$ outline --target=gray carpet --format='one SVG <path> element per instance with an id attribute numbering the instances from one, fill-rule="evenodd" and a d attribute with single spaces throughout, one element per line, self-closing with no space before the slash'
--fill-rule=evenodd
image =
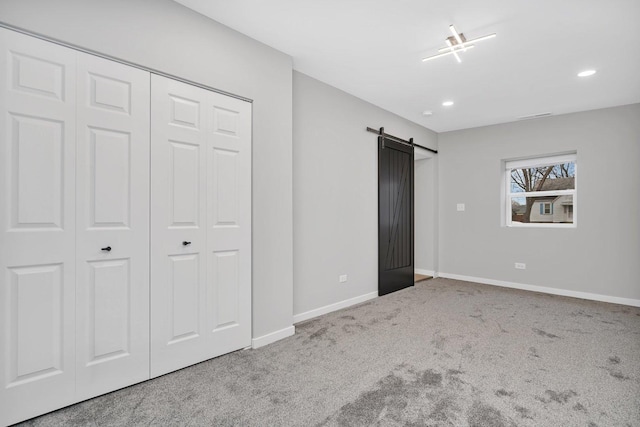
<path id="1" fill-rule="evenodd" d="M 526 292 L 444 279 L 432 279 L 405 290 L 299 324 L 294 336 L 260 349 L 237 352 L 31 420 L 24 425 L 49 426 L 176 425 L 265 426 L 372 426 L 640 426 L 640 309 L 630 307 Z"/>

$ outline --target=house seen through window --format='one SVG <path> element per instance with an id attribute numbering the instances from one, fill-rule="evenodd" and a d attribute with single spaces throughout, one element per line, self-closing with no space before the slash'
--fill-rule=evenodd
<path id="1" fill-rule="evenodd" d="M 576 215 L 576 154 L 563 155 L 506 161 L 505 185 L 506 191 L 505 205 L 506 221 L 506 226 L 574 226 Z"/>

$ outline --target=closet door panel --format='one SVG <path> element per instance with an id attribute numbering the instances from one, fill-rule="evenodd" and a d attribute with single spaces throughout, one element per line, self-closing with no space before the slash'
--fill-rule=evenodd
<path id="1" fill-rule="evenodd" d="M 74 331 L 75 317 L 75 210 L 75 175 L 73 167 L 75 160 L 75 52 L 65 48 L 0 28 L 0 336 L 0 408 L 0 425 L 8 425 L 68 405 L 74 401 L 75 373 Z"/>
<path id="2" fill-rule="evenodd" d="M 84 399 L 135 383 L 149 378 L 149 162 L 150 74 L 141 70 L 78 52 L 77 111 L 77 320 L 77 399 Z"/>
<path id="3" fill-rule="evenodd" d="M 158 76 L 152 77 L 152 377 L 249 346 L 251 338 L 251 105 L 243 101 Z"/>
<path id="4" fill-rule="evenodd" d="M 207 92 L 195 87 L 152 74 L 152 127 L 151 171 L 152 181 L 151 198 L 153 208 L 151 214 L 151 375 L 153 377 L 205 360 L 204 346 L 206 325 L 205 298 L 206 266 L 206 140 L 205 113 Z"/>
<path id="5" fill-rule="evenodd" d="M 207 136 L 208 158 L 207 170 L 208 210 L 207 244 L 208 262 L 207 290 L 208 336 L 210 355 L 215 356 L 249 346 L 251 342 L 251 104 L 210 91 L 208 102 L 209 131 Z"/>

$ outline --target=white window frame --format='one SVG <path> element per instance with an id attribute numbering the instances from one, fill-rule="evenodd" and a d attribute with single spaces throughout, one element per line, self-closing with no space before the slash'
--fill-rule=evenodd
<path id="1" fill-rule="evenodd" d="M 578 174 L 577 153 L 570 153 L 540 157 L 523 158 L 503 161 L 503 199 L 503 212 L 504 218 L 503 225 L 510 227 L 535 228 L 577 228 L 577 198 Z M 560 196 L 563 195 L 571 195 L 573 202 L 573 223 L 524 223 L 512 222 L 512 207 L 511 203 L 513 198 L 539 197 L 552 196 Z M 547 166 L 570 162 L 574 163 L 575 168 L 574 189 L 568 190 L 542 191 L 525 192 L 511 193 L 511 170 L 516 169 L 523 169 Z"/>

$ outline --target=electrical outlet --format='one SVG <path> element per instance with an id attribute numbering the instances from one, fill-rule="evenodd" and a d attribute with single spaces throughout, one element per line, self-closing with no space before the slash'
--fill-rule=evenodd
<path id="1" fill-rule="evenodd" d="M 526 269 L 526 264 L 524 263 L 520 263 L 516 262 L 515 264 L 515 268 L 518 269 L 524 269 L 522 270 Z"/>
<path id="2" fill-rule="evenodd" d="M 348 276 L 346 274 L 344 275 L 340 275 L 339 277 L 339 281 L 340 283 L 344 283 L 348 281 L 347 280 Z"/>
<path id="3" fill-rule="evenodd" d="M 457 211 L 465 211 L 465 204 L 463 203 L 458 203 L 457 206 Z"/>

